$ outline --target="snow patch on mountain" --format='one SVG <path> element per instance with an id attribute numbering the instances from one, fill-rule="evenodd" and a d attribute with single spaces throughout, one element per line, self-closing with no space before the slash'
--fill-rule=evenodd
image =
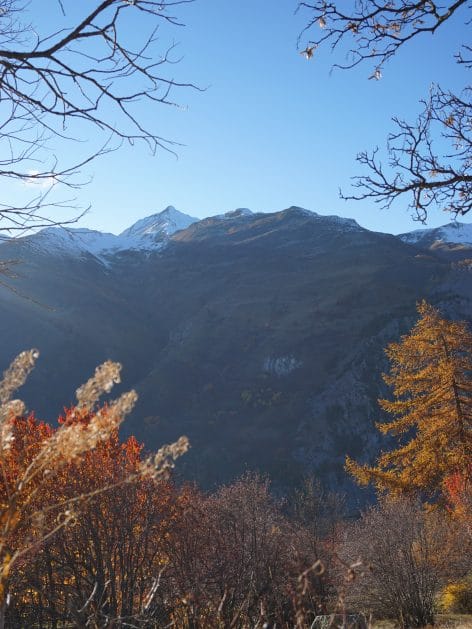
<path id="1" fill-rule="evenodd" d="M 246 208 L 239 208 L 226 212 L 226 213 L 213 216 L 211 218 L 223 220 L 229 220 L 237 218 L 252 216 L 254 214 L 250 209 Z"/>
<path id="2" fill-rule="evenodd" d="M 322 215 L 310 210 L 296 206 L 292 206 L 287 210 L 290 212 L 296 212 L 304 215 L 314 220 L 325 223 L 329 223 L 346 231 L 366 231 L 354 219 L 341 217 L 334 215 Z"/>
<path id="3" fill-rule="evenodd" d="M 454 222 L 437 228 L 427 229 L 419 229 L 399 236 L 403 241 L 409 244 L 425 244 L 429 245 L 435 242 L 439 242 L 457 244 L 465 244 L 472 245 L 472 224 L 468 224 L 457 222 Z"/>
<path id="4" fill-rule="evenodd" d="M 117 237 L 113 234 L 100 232 L 83 228 L 48 227 L 35 234 L 21 238 L 20 241 L 26 242 L 34 249 L 42 250 L 52 254 L 58 254 L 79 255 L 87 253 L 96 254 L 114 248 Z"/>
<path id="5" fill-rule="evenodd" d="M 334 215 L 325 216 L 317 215 L 320 219 L 329 220 L 331 223 L 340 227 L 347 231 L 365 231 L 365 229 L 360 226 L 354 219 L 349 218 L 345 218 Z"/>

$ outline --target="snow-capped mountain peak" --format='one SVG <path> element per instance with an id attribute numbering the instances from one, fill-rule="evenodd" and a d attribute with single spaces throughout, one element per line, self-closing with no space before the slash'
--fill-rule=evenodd
<path id="1" fill-rule="evenodd" d="M 183 213 L 170 206 L 164 210 L 142 219 L 118 235 L 91 230 L 86 228 L 50 227 L 41 230 L 35 234 L 19 239 L 34 249 L 56 254 L 79 257 L 88 254 L 92 255 L 106 262 L 108 256 L 125 251 L 147 251 L 158 250 L 164 246 L 172 234 L 187 227 L 198 220 Z"/>
<path id="2" fill-rule="evenodd" d="M 33 235 L 24 237 L 22 240 L 31 243 L 32 247 L 50 252 L 54 252 L 66 254 L 79 254 L 90 253 L 93 255 L 97 255 L 109 249 L 113 249 L 116 245 L 116 240 L 118 237 L 110 233 L 105 233 L 85 228 L 74 228 L 48 227 Z"/>
<path id="3" fill-rule="evenodd" d="M 174 234 L 198 222 L 201 229 L 189 230 L 188 238 L 194 238 L 196 233 L 200 234 L 208 228 L 220 224 L 223 228 L 232 227 L 231 222 L 241 228 L 265 215 L 259 213 L 255 214 L 246 208 L 240 208 L 201 220 L 180 212 L 172 206 L 167 206 L 164 210 L 139 220 L 118 235 L 96 231 L 85 228 L 61 227 L 48 227 L 34 234 L 15 239 L 8 239 L 0 244 L 4 246 L 17 243 L 37 251 L 59 256 L 76 257 L 93 256 L 105 264 L 111 263 L 113 256 L 133 252 L 142 252 L 147 253 L 163 249 L 172 239 Z M 441 249 L 457 251 L 472 248 L 472 224 L 454 222 L 434 229 L 420 229 L 397 236 L 404 242 L 421 248 Z M 355 220 L 332 215 L 324 215 L 296 206 L 292 206 L 273 215 L 306 221 L 337 233 L 366 231 Z"/>
<path id="4" fill-rule="evenodd" d="M 149 236 L 154 237 L 158 235 L 167 236 L 167 237 L 180 230 L 185 229 L 198 220 L 177 210 L 172 206 L 168 206 L 165 210 L 139 220 L 120 234 L 120 237 L 144 237 Z"/>
<path id="5" fill-rule="evenodd" d="M 416 244 L 422 246 L 431 246 L 437 243 L 444 243 L 468 245 L 472 245 L 472 224 L 462 223 L 455 221 L 437 228 L 429 228 L 415 230 L 411 232 L 406 233 L 399 236 L 403 241 L 409 244 Z"/>

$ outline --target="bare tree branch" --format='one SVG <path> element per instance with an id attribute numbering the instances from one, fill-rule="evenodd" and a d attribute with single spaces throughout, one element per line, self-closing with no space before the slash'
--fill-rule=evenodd
<path id="1" fill-rule="evenodd" d="M 472 209 L 472 136 L 470 122 L 472 118 L 472 105 L 470 101 L 470 88 L 466 89 L 462 98 L 434 86 L 428 100 L 423 102 L 425 108 L 414 125 L 394 117 L 397 130 L 389 136 L 387 143 L 388 163 L 385 167 L 378 158 L 378 148 L 371 153 L 363 152 L 358 155 L 358 161 L 369 170 L 369 175 L 354 177 L 354 186 L 362 190 L 360 194 L 341 196 L 346 199 L 362 200 L 369 197 L 384 208 L 389 208 L 396 199 L 405 195 L 410 197 L 409 206 L 418 220 L 424 222 L 431 207 L 441 207 L 456 217 L 467 214 Z"/>
<path id="2" fill-rule="evenodd" d="M 6 204 L 0 207 L 0 230 L 21 231 L 55 222 L 46 215 L 41 215 L 41 208 L 70 207 L 69 202 L 52 201 L 50 192 L 60 184 L 72 188 L 84 185 L 79 176 L 82 168 L 96 158 L 116 149 L 124 142 L 132 143 L 143 142 L 153 153 L 158 149 L 172 150 L 173 142 L 160 135 L 140 113 L 143 104 L 178 106 L 172 95 L 174 88 L 193 87 L 190 83 L 177 82 L 167 70 L 179 60 L 175 55 L 175 43 L 163 51 L 158 48 L 157 31 L 163 25 L 179 26 L 180 22 L 173 13 L 176 8 L 194 0 L 104 0 L 87 3 L 91 10 L 84 10 L 80 19 L 69 17 L 75 4 L 70 0 L 57 0 L 60 13 L 57 23 L 64 22 L 65 26 L 41 35 L 30 25 L 26 24 L 27 10 L 18 0 L 0 0 L 0 155 L 0 177 L 12 179 L 43 190 L 23 207 L 12 207 Z M 55 155 L 54 145 L 61 141 L 79 143 L 81 150 L 86 138 L 92 138 L 96 145 L 83 157 L 69 164 Z M 139 48 L 132 44 L 134 31 L 141 34 Z"/>
<path id="3" fill-rule="evenodd" d="M 308 46 L 316 48 L 326 43 L 330 45 L 333 50 L 345 44 L 348 50 L 345 62 L 334 66 L 341 68 L 351 68 L 365 61 L 373 62 L 377 70 L 396 53 L 400 48 L 417 36 L 426 33 L 432 34 L 448 20 L 463 6 L 468 4 L 467 0 L 458 0 L 441 4 L 432 0 L 409 1 L 401 0 L 355 0 L 348 3 L 327 2 L 323 0 L 316 0 L 312 2 L 303 1 L 299 3 L 299 9 L 310 11 L 310 18 L 299 39 L 316 27 L 320 34 L 309 40 Z"/>
<path id="4" fill-rule="evenodd" d="M 415 219 L 425 223 L 430 209 L 434 207 L 447 211 L 455 217 L 467 214 L 471 210 L 472 174 L 472 137 L 471 133 L 472 113 L 472 89 L 468 86 L 458 95 L 433 85 L 427 100 L 422 101 L 423 109 L 414 123 L 393 117 L 396 130 L 387 137 L 386 166 L 379 157 L 379 149 L 358 153 L 357 160 L 369 173 L 354 178 L 354 187 L 360 190 L 358 194 L 340 195 L 346 200 L 372 199 L 383 208 L 390 208 L 394 201 L 407 197 Z M 461 9 L 470 9 L 470 3 L 460 0 L 440 4 L 432 0 L 414 2 L 402 0 L 352 0 L 346 9 L 339 3 L 317 0 L 298 4 L 300 10 L 310 10 L 311 17 L 300 37 L 316 28 L 320 33 L 308 42 L 304 54 L 310 59 L 320 45 L 329 44 L 333 51 L 340 49 L 346 53 L 345 63 L 336 63 L 334 67 L 350 69 L 364 62 L 373 63 L 373 74 L 368 78 L 380 80 L 384 64 L 412 39 L 424 33 L 433 33 Z M 472 67 L 472 47 L 466 44 L 456 55 L 456 61 L 468 68 Z"/>

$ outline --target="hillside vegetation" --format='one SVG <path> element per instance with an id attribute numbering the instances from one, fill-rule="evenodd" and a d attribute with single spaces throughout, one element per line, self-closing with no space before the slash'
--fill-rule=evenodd
<path id="1" fill-rule="evenodd" d="M 251 473 L 210 493 L 172 479 L 173 460 L 188 449 L 185 437 L 148 458 L 134 436 L 122 442 L 117 434 L 121 416 L 131 408 L 135 393 L 125 394 L 115 402 L 100 407 L 98 397 L 118 380 L 119 366 L 110 363 L 97 370 L 94 377 L 77 390 L 77 404 L 64 413 L 57 428 L 22 413 L 21 404 L 11 398 L 33 367 L 37 354 L 24 354 L 9 368 L 0 386 L 2 442 L 1 520 L 3 529 L 0 573 L 1 625 L 8 627 L 59 627 L 63 622 L 75 627 L 173 627 L 186 629 L 276 627 L 368 627 L 377 619 L 390 619 L 401 628 L 433 626 L 440 612 L 453 614 L 445 626 L 460 626 L 472 611 L 472 466 L 472 334 L 465 323 L 446 320 L 437 309 L 424 302 L 418 305 L 418 320 L 412 331 L 386 349 L 392 367 L 385 379 L 393 388 L 394 400 L 381 402 L 392 418 L 378 427 L 395 435 L 396 446 L 379 456 L 377 466 L 359 465 L 347 458 L 347 469 L 362 483 L 375 482 L 379 502 L 352 519 L 343 495 L 327 491 L 312 477 L 282 499 L 271 494 L 269 480 Z"/>

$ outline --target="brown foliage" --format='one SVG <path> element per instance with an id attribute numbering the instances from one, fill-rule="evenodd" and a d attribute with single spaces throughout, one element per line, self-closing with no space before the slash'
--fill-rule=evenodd
<path id="1" fill-rule="evenodd" d="M 153 601 L 149 600 L 156 579 L 167 562 L 162 540 L 168 535 L 177 499 L 174 491 L 167 481 L 159 482 L 140 476 L 142 448 L 133 437 L 121 444 L 116 429 L 108 439 L 76 461 L 64 466 L 40 494 L 43 505 L 53 502 L 66 502 L 74 496 L 84 496 L 84 502 L 70 524 L 26 557 L 16 572 L 12 592 L 11 618 L 16 614 L 24 620 L 27 609 L 31 609 L 31 620 L 37 620 L 38 609 L 42 609 L 41 622 L 73 621 L 78 626 L 106 626 L 110 622 L 122 622 L 139 616 L 145 609 L 150 618 Z M 79 423 L 86 428 L 91 419 L 89 413 L 79 414 L 72 408 L 60 422 L 64 424 Z M 106 492 L 100 491 L 104 487 L 110 488 Z"/>
<path id="2" fill-rule="evenodd" d="M 208 496 L 191 487 L 185 487 L 178 491 L 167 482 L 154 483 L 146 479 L 129 484 L 120 482 L 140 466 L 140 448 L 132 437 L 122 445 L 115 435 L 66 469 L 54 484 L 54 491 L 63 495 L 92 492 L 95 487 L 114 481 L 115 487 L 86 501 L 72 526 L 63 528 L 17 564 L 11 578 L 12 597 L 8 613 L 9 627 L 35 624 L 40 627 L 50 627 L 62 622 L 71 622 L 73 626 L 110 627 L 131 625 L 138 627 L 168 626 L 181 628 L 232 627 L 241 629 L 261 625 L 306 628 L 318 610 L 324 610 L 327 603 L 326 588 L 321 587 L 329 561 L 328 554 L 317 561 L 311 533 L 285 517 L 269 493 L 268 483 L 256 477 L 246 477 Z"/>
<path id="3" fill-rule="evenodd" d="M 256 476 L 247 476 L 207 497 L 195 494 L 176 527 L 171 549 L 169 574 L 177 602 L 172 618 L 178 627 L 250 627 L 266 623 L 270 626 L 277 621 L 277 626 L 291 626 L 297 610 L 301 613 L 309 609 L 312 615 L 323 603 L 319 593 L 319 572 L 323 572 L 322 566 L 312 573 L 307 571 L 303 592 L 298 589 L 298 577 L 318 560 L 310 533 L 285 517 L 270 494 L 268 483 Z"/>
<path id="4" fill-rule="evenodd" d="M 379 618 L 394 618 L 401 627 L 421 627 L 434 624 L 435 599 L 440 587 L 450 579 L 464 573 L 466 567 L 464 560 L 472 550 L 470 543 L 466 545 L 463 531 L 441 510 L 426 511 L 422 505 L 407 499 L 387 500 L 364 513 L 360 520 L 352 524 L 346 531 L 346 540 L 341 551 L 341 557 L 346 564 L 356 562 L 357 566 L 351 584 L 346 590 L 347 604 L 368 615 L 372 613 Z"/>

